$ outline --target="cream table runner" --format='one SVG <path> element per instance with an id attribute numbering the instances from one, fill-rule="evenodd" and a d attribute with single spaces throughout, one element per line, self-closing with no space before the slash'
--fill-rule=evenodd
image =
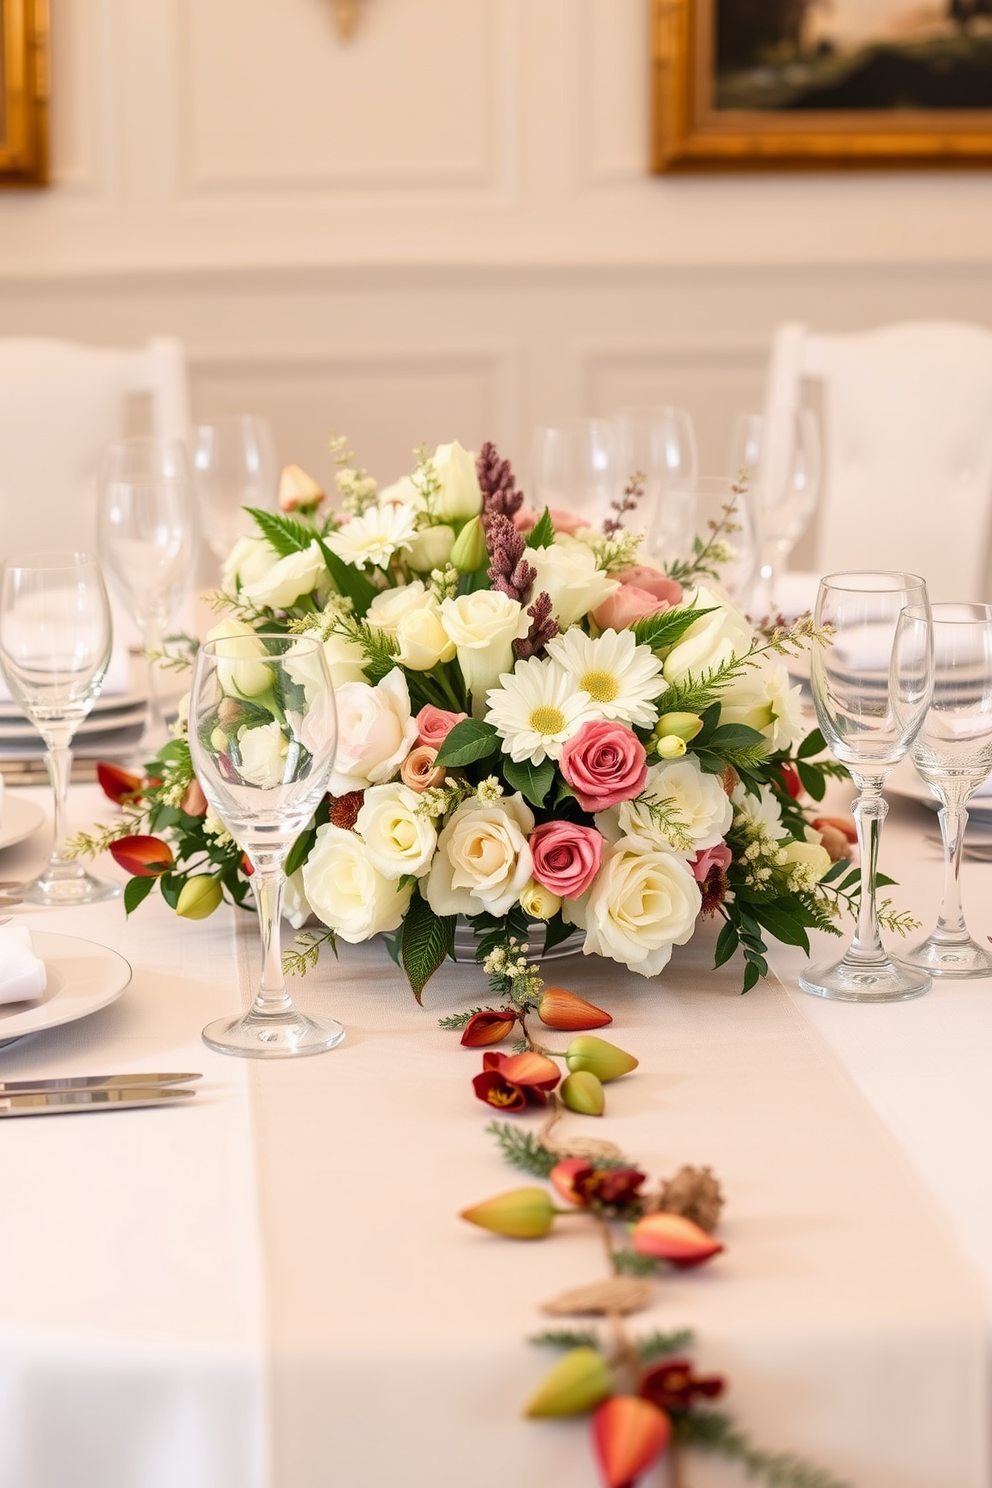
<path id="1" fill-rule="evenodd" d="M 341 1050 L 297 1063 L 242 1064 L 199 1045 L 199 1026 L 238 1000 L 230 915 L 182 925 L 150 903 L 125 927 L 120 903 L 67 914 L 31 911 L 31 922 L 117 945 L 136 963 L 135 983 L 112 1009 L 0 1053 L 0 1076 L 166 1066 L 204 1069 L 205 1089 L 189 1109 L 11 1123 L 0 1129 L 0 1488 L 263 1488 L 497 1488 L 594 1488 L 596 1477 L 581 1425 L 525 1423 L 518 1410 L 550 1359 L 524 1341 L 543 1326 L 539 1302 L 602 1273 L 600 1243 L 578 1223 L 540 1245 L 506 1242 L 460 1223 L 457 1209 L 524 1180 L 500 1160 L 469 1082 L 482 1060 L 435 1026 L 437 1014 L 482 1000 L 475 971 L 446 966 L 417 1010 L 381 946 L 346 948 L 300 987 L 301 1001 L 340 1016 L 349 1033 Z M 858 1488 L 986 1488 L 986 1327 L 980 1290 L 916 1173 L 777 981 L 740 999 L 733 974 L 709 970 L 710 947 L 696 943 L 657 984 L 590 960 L 563 961 L 553 974 L 579 993 L 610 1002 L 616 1041 L 642 1058 L 637 1076 L 610 1086 L 607 1122 L 567 1118 L 572 1128 L 608 1134 L 653 1175 L 687 1162 L 712 1164 L 728 1192 L 724 1255 L 706 1270 L 665 1280 L 643 1327 L 695 1327 L 698 1361 L 732 1380 L 728 1405 L 760 1442 L 809 1455 Z M 734 1471 L 693 1458 L 690 1488 L 741 1483 Z M 267 1459 L 260 1404 L 263 1369 L 269 1369 L 272 1467 Z M 75 814 L 84 822 L 96 796 L 79 791 Z M 245 976 L 254 941 L 239 935 Z"/>

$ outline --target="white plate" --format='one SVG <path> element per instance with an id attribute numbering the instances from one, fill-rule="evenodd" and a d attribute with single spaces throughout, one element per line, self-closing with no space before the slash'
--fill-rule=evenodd
<path id="1" fill-rule="evenodd" d="M 90 716 L 121 711 L 126 711 L 144 707 L 146 703 L 146 693 L 142 691 L 132 691 L 127 693 L 108 694 L 98 696 L 94 703 Z M 27 722 L 24 713 L 11 699 L 0 700 L 0 724 L 21 724 Z"/>
<path id="2" fill-rule="evenodd" d="M 0 850 L 21 842 L 46 821 L 46 813 L 41 806 L 6 792 L 4 796 L 2 822 L 0 822 Z"/>
<path id="3" fill-rule="evenodd" d="M 39 1002 L 0 1004 L 0 1045 L 41 1030 L 54 1027 L 87 1016 L 116 1000 L 131 980 L 131 965 L 115 951 L 84 939 L 31 929 L 34 951 L 45 962 L 48 986 Z"/>
<path id="4" fill-rule="evenodd" d="M 75 732 L 74 738 L 99 733 L 105 733 L 115 729 L 129 727 L 144 721 L 145 703 L 111 714 L 91 714 L 82 721 Z M 0 721 L 0 742 L 16 742 L 37 740 L 39 736 L 37 728 L 25 719 L 14 721 Z"/>
<path id="5" fill-rule="evenodd" d="M 940 809 L 940 803 L 917 772 L 911 758 L 906 756 L 890 773 L 883 788 L 883 795 L 893 795 L 916 800 L 935 812 Z M 967 807 L 969 819 L 976 823 L 992 823 L 992 793 L 973 796 Z M 988 783 L 979 789 L 988 790 Z"/>

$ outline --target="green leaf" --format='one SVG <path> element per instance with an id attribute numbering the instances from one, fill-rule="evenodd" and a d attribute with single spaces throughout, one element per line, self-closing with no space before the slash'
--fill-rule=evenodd
<path id="1" fill-rule="evenodd" d="M 412 896 L 402 929 L 401 961 L 416 1000 L 421 1003 L 424 988 L 431 977 L 447 957 L 453 953 L 456 916 L 437 916 L 418 892 Z"/>
<path id="2" fill-rule="evenodd" d="M 178 902 L 179 896 L 186 881 L 186 874 L 182 872 L 162 874 L 158 880 L 163 897 L 171 909 L 175 910 Z"/>
<path id="3" fill-rule="evenodd" d="M 762 974 L 756 962 L 749 960 L 745 966 L 742 984 L 742 994 L 752 990 L 760 979 Z"/>
<path id="4" fill-rule="evenodd" d="M 520 791 L 534 806 L 543 806 L 547 794 L 553 782 L 555 774 L 554 761 L 547 757 L 541 765 L 536 766 L 529 761 L 518 763 L 507 757 L 502 764 L 502 774 L 513 791 Z"/>
<path id="5" fill-rule="evenodd" d="M 760 732 L 746 725 L 733 723 L 718 725 L 706 741 L 708 747 L 726 752 L 732 750 L 747 750 L 755 746 L 766 747 L 767 742 Z"/>
<path id="6" fill-rule="evenodd" d="M 434 762 L 437 766 L 460 767 L 491 756 L 499 750 L 500 740 L 494 725 L 483 720 L 466 719 L 454 725 L 443 741 Z"/>
<path id="7" fill-rule="evenodd" d="M 638 622 L 632 627 L 636 643 L 649 645 L 655 651 L 673 646 L 699 618 L 713 612 L 714 607 L 696 609 L 690 606 L 670 609 L 663 614 L 649 616 Z"/>
<path id="8" fill-rule="evenodd" d="M 156 881 L 155 877 L 132 877 L 125 886 L 123 897 L 125 911 L 128 916 L 148 897 L 155 885 Z"/>
<path id="9" fill-rule="evenodd" d="M 806 931 L 780 904 L 772 903 L 761 904 L 753 903 L 751 907 L 755 918 L 766 929 L 778 940 L 784 944 L 797 946 L 809 952 L 809 943 Z"/>
<path id="10" fill-rule="evenodd" d="M 315 827 L 310 827 L 298 836 L 290 849 L 285 865 L 285 873 L 288 878 L 300 868 L 306 860 L 314 844 L 316 837 L 316 831 Z"/>
<path id="11" fill-rule="evenodd" d="M 261 534 L 282 558 L 297 552 L 306 551 L 317 535 L 313 528 L 293 517 L 283 514 L 273 513 L 263 509 L 248 507 L 247 512 L 253 519 Z"/>
<path id="12" fill-rule="evenodd" d="M 544 945 L 542 954 L 546 955 L 554 947 L 562 943 L 575 932 L 576 927 L 564 921 L 559 910 L 555 915 L 548 920 L 546 924 Z"/>
<path id="13" fill-rule="evenodd" d="M 563 777 L 559 777 L 558 784 L 554 800 L 553 805 L 557 806 L 567 799 L 576 799 L 575 792 L 573 788 Z"/>
<path id="14" fill-rule="evenodd" d="M 341 594 L 352 600 L 355 612 L 360 619 L 364 618 L 373 600 L 380 591 L 365 576 L 362 571 L 347 563 L 329 549 L 323 541 L 318 539 L 319 544 L 325 564 L 336 587 Z"/>
<path id="15" fill-rule="evenodd" d="M 718 937 L 715 952 L 714 966 L 718 968 L 727 962 L 737 950 L 739 943 L 739 937 L 737 927 L 729 920 L 724 923 Z"/>
<path id="16" fill-rule="evenodd" d="M 826 791 L 826 781 L 822 770 L 797 759 L 796 764 L 796 769 L 803 787 L 812 799 L 816 801 L 823 801 Z"/>
<path id="17" fill-rule="evenodd" d="M 818 727 L 809 733 L 798 748 L 795 756 L 796 760 L 803 760 L 824 752 L 826 745 L 823 735 Z"/>
<path id="18" fill-rule="evenodd" d="M 528 535 L 526 541 L 526 547 L 530 549 L 550 546 L 554 541 L 556 533 L 549 508 L 545 506 L 541 516 Z"/>

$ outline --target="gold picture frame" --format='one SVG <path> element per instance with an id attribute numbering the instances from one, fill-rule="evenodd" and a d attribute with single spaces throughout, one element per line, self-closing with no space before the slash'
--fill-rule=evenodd
<path id="1" fill-rule="evenodd" d="M 49 0 L 0 0 L 0 187 L 39 186 L 48 184 Z"/>
<path id="2" fill-rule="evenodd" d="M 975 167 L 992 165 L 992 107 L 984 107 L 985 88 L 992 85 L 992 12 L 991 0 L 948 0 L 946 21 L 932 21 L 928 40 L 880 39 L 873 45 L 845 51 L 821 41 L 801 63 L 788 60 L 790 43 L 801 62 L 801 31 L 776 51 L 774 34 L 759 66 L 732 68 L 726 65 L 727 37 L 741 47 L 742 16 L 757 14 L 766 33 L 776 0 L 763 0 L 748 11 L 740 0 L 652 0 L 652 168 L 656 173 L 746 170 L 906 167 Z M 900 87 L 923 87 L 917 80 L 940 63 L 947 75 L 947 56 L 971 101 L 966 107 L 943 106 L 907 107 L 892 103 Z M 809 0 L 780 5 L 799 25 L 820 9 Z M 773 100 L 769 106 L 755 107 L 758 83 Z M 879 15 L 899 0 L 870 0 Z M 872 107 L 845 106 L 844 98 L 867 98 Z M 953 84 L 945 81 L 929 95 L 948 96 Z M 891 81 L 901 64 L 911 83 Z M 718 23 L 725 25 L 718 49 Z M 975 73 L 979 81 L 964 84 Z"/>

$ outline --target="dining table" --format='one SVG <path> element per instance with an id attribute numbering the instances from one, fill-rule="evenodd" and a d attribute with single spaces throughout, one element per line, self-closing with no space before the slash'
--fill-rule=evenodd
<path id="1" fill-rule="evenodd" d="M 591 1225 L 563 1221 L 545 1241 L 509 1240 L 463 1222 L 463 1208 L 531 1180 L 507 1165 L 471 1084 L 482 1060 L 438 1019 L 487 1002 L 486 978 L 475 964 L 445 964 L 417 1003 L 380 940 L 330 951 L 292 989 L 301 1007 L 338 1017 L 348 1034 L 338 1050 L 305 1059 L 236 1059 L 203 1046 L 202 1025 L 247 1006 L 260 959 L 255 917 L 226 905 L 204 921 L 179 920 L 157 892 L 128 917 L 121 899 L 65 910 L 14 904 L 8 912 L 32 930 L 108 946 L 131 964 L 130 982 L 108 1006 L 0 1046 L 0 1081 L 142 1071 L 198 1071 L 195 1097 L 166 1107 L 0 1121 L 0 1488 L 581 1488 L 599 1484 L 585 1421 L 526 1419 L 522 1409 L 556 1356 L 529 1341 L 553 1324 L 542 1307 L 565 1290 L 603 1277 L 602 1243 Z M 610 1010 L 609 1039 L 638 1057 L 637 1072 L 609 1085 L 604 1119 L 566 1113 L 561 1128 L 608 1138 L 653 1179 L 688 1165 L 712 1168 L 727 1200 L 717 1234 L 726 1249 L 707 1266 L 660 1276 L 649 1311 L 628 1321 L 632 1330 L 691 1328 L 696 1366 L 727 1381 L 722 1402 L 755 1443 L 806 1458 L 852 1488 L 990 1488 L 992 1266 L 992 981 L 940 979 L 919 999 L 870 1006 L 817 999 L 797 988 L 804 951 L 775 945 L 767 978 L 742 997 L 738 962 L 712 969 L 716 924 L 706 922 L 659 976 L 647 980 L 591 955 L 546 962 L 543 976 Z M 892 794 L 880 864 L 898 883 L 884 892 L 930 927 L 939 901 L 942 856 L 934 813 L 917 800 Z M 992 862 L 965 862 L 965 904 L 975 937 L 992 936 Z M 746 1481 L 740 1466 L 694 1451 L 684 1459 L 684 1488 L 731 1488 Z M 48 851 L 48 826 L 0 852 L 0 880 L 16 882 L 38 870 Z M 113 819 L 116 808 L 91 784 L 71 789 L 71 829 Z M 852 788 L 832 783 L 826 809 L 847 812 Z M 506 1118 L 537 1133 L 538 1110 Z M 7 794 L 48 806 L 38 788 Z M 814 934 L 814 956 L 842 944 Z M 664 1463 L 643 1484 L 665 1483 Z M 109 858 L 97 870 L 122 877 Z"/>

